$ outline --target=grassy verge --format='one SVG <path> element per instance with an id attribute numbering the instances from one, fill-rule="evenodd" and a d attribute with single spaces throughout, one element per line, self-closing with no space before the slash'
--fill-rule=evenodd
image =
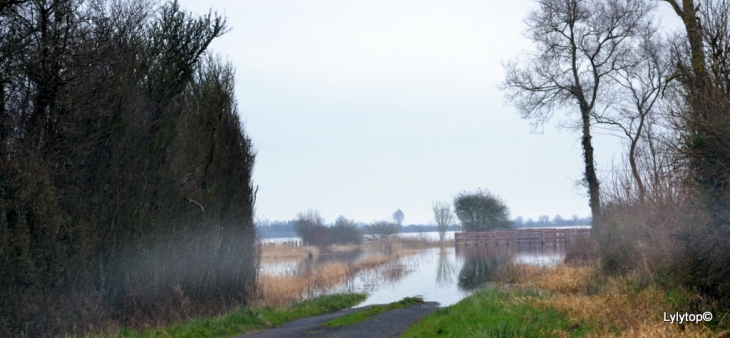
<path id="1" fill-rule="evenodd" d="M 239 308 L 223 316 L 193 319 L 183 323 L 160 329 L 138 331 L 126 329 L 108 337 L 120 338 L 145 337 L 222 337 L 245 333 L 247 331 L 271 328 L 295 320 L 331 312 L 351 307 L 364 300 L 367 295 L 359 293 L 349 293 L 323 296 L 308 300 L 298 302 L 290 306 L 280 307 L 269 306 L 255 307 L 245 307 Z"/>
<path id="2" fill-rule="evenodd" d="M 372 317 L 384 312 L 394 310 L 401 309 L 413 305 L 423 303 L 422 297 L 407 297 L 400 301 L 385 305 L 376 305 L 364 310 L 359 311 L 333 320 L 322 325 L 324 326 L 335 327 L 356 324 L 367 320 Z"/>
<path id="3" fill-rule="evenodd" d="M 664 321 L 664 313 L 685 312 L 689 308 L 691 294 L 676 285 L 666 284 L 648 274 L 632 273 L 622 276 L 603 275 L 593 266 L 569 266 L 541 267 L 525 265 L 504 265 L 492 276 L 511 286 L 509 292 L 490 289 L 477 292 L 454 306 L 438 310 L 408 330 L 405 337 L 454 336 L 527 337 L 556 336 L 560 337 L 585 335 L 607 337 L 712 337 L 727 336 L 730 332 L 714 323 L 688 323 L 684 325 L 672 324 Z M 725 315 L 721 313 L 715 313 L 718 318 Z"/>
<path id="4" fill-rule="evenodd" d="M 440 309 L 428 316 L 408 330 L 402 337 L 527 337 L 580 336 L 585 334 L 590 329 L 585 325 L 579 322 L 571 322 L 568 317 L 558 311 L 551 308 L 543 308 L 520 300 L 523 296 L 534 297 L 541 297 L 535 293 L 515 292 L 506 292 L 494 289 L 485 289 L 476 292 L 471 296 L 452 306 Z"/>

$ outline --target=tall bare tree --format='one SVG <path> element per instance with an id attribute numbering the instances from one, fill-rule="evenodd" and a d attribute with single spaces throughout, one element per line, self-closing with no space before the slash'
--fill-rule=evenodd
<path id="1" fill-rule="evenodd" d="M 648 1 L 638 0 L 537 0 L 537 6 L 529 15 L 525 21 L 528 27 L 526 35 L 535 45 L 535 53 L 527 54 L 525 60 L 512 60 L 505 65 L 507 75 L 503 87 L 508 91 L 507 100 L 516 106 L 523 118 L 532 120 L 535 127 L 541 125 L 549 120 L 557 109 L 565 107 L 578 112 L 582 141 L 585 169 L 584 181 L 587 186 L 593 219 L 597 220 L 601 215 L 599 183 L 596 173 L 591 131 L 593 122 L 592 114 L 596 108 L 603 93 L 607 77 L 621 67 L 622 42 L 636 35 L 653 6 Z"/>
<path id="2" fill-rule="evenodd" d="M 440 241 L 443 241 L 445 238 L 446 232 L 453 221 L 454 215 L 451 210 L 451 204 L 445 201 L 432 201 L 432 208 L 434 215 L 434 219 L 437 224 L 437 230 L 439 234 Z"/>
<path id="3" fill-rule="evenodd" d="M 627 156 L 632 176 L 636 185 L 639 200 L 644 201 L 647 190 L 643 181 L 637 161 L 637 153 L 639 149 L 639 142 L 642 138 L 651 144 L 653 140 L 650 124 L 654 124 L 656 120 L 652 116 L 670 81 L 673 70 L 664 39 L 658 33 L 653 25 L 647 23 L 639 33 L 639 38 L 626 43 L 621 62 L 623 66 L 609 74 L 609 78 L 614 86 L 609 91 L 605 109 L 601 110 L 595 110 L 591 113 L 597 123 L 607 125 L 619 130 L 628 139 L 628 152 Z"/>

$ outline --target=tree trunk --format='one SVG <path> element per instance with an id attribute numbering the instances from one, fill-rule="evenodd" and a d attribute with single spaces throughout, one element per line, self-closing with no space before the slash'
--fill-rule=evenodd
<path id="1" fill-rule="evenodd" d="M 630 135 L 631 143 L 629 153 L 629 161 L 632 173 L 633 176 L 636 182 L 639 193 L 639 199 L 640 203 L 644 203 L 646 193 L 646 189 L 644 185 L 640 174 L 639 173 L 638 168 L 635 157 L 636 148 L 642 132 L 644 124 L 645 118 L 646 118 L 644 114 L 640 112 L 640 122 L 637 130 L 636 137 L 632 138 Z"/>
<path id="2" fill-rule="evenodd" d="M 601 214 L 599 182 L 595 170 L 594 151 L 591 140 L 590 119 L 589 110 L 585 107 L 581 107 L 581 111 L 583 126 L 582 130 L 583 134 L 581 143 L 583 148 L 585 168 L 585 179 L 588 186 L 589 198 L 589 203 L 594 224 L 600 218 Z"/>

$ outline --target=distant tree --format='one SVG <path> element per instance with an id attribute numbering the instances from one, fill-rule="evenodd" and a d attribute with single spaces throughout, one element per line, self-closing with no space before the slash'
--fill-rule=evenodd
<path id="1" fill-rule="evenodd" d="M 517 227 L 520 227 L 524 225 L 524 219 L 520 216 L 519 216 L 513 220 L 513 224 Z"/>
<path id="2" fill-rule="evenodd" d="M 404 213 L 399 209 L 393 213 L 393 219 L 398 226 L 402 226 L 402 225 L 404 218 Z"/>
<path id="3" fill-rule="evenodd" d="M 565 223 L 565 221 L 558 213 L 553 219 L 553 221 L 552 222 L 557 225 L 559 225 Z"/>
<path id="4" fill-rule="evenodd" d="M 327 237 L 328 233 L 327 229 L 324 225 L 324 219 L 316 209 L 311 209 L 306 212 L 302 212 L 298 213 L 295 222 L 295 230 L 305 243 L 310 245 L 323 246 L 327 244 L 329 239 Z"/>
<path id="5" fill-rule="evenodd" d="M 509 218 L 509 210 L 505 203 L 498 197 L 488 192 L 479 191 L 474 193 L 462 192 L 454 199 L 454 206 L 456 215 L 461 222 L 465 231 L 489 231 L 501 228 L 509 228 L 513 225 Z"/>
<path id="6" fill-rule="evenodd" d="M 437 230 L 439 234 L 440 241 L 444 241 L 446 233 L 449 227 L 453 221 L 454 216 L 451 210 L 451 206 L 448 202 L 444 201 L 432 201 L 432 207 L 434 214 L 434 219 L 437 224 Z"/>
<path id="7" fill-rule="evenodd" d="M 538 223 L 542 224 L 543 225 L 547 224 L 551 221 L 550 220 L 549 216 L 545 215 L 543 215 L 538 217 Z"/>
<path id="8" fill-rule="evenodd" d="M 343 216 L 339 216 L 336 221 L 334 225 L 330 228 L 330 243 L 335 244 L 346 244 L 350 243 L 355 244 L 360 244 L 363 240 L 363 236 L 356 224 L 353 220 L 349 220 Z"/>
<path id="9" fill-rule="evenodd" d="M 370 239 L 382 239 L 392 237 L 397 235 L 400 231 L 400 227 L 395 223 L 388 221 L 382 220 L 384 221 L 376 221 L 367 226 L 366 227 L 366 231 Z"/>

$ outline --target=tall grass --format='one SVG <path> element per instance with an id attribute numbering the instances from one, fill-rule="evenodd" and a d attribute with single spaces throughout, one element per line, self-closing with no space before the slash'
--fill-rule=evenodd
<path id="1" fill-rule="evenodd" d="M 264 243 L 260 245 L 261 251 L 261 259 L 264 261 L 278 259 L 299 259 L 309 257 L 315 257 L 319 255 L 321 249 L 316 246 L 304 245 L 299 245 L 292 243 Z"/>
<path id="2" fill-rule="evenodd" d="M 661 337 L 710 337 L 716 335 L 705 325 L 687 324 L 681 326 L 664 322 L 663 313 L 685 312 L 688 295 L 680 289 L 669 290 L 637 271 L 621 276 L 607 276 L 598 272 L 599 264 L 591 266 L 582 266 L 578 267 L 563 265 L 552 267 L 540 267 L 521 265 L 504 266 L 498 275 L 502 281 L 512 283 L 513 287 L 522 290 L 540 290 L 542 297 L 522 296 L 521 301 L 539 305 L 544 308 L 556 309 L 567 315 L 571 321 L 590 325 L 597 336 Z"/>

